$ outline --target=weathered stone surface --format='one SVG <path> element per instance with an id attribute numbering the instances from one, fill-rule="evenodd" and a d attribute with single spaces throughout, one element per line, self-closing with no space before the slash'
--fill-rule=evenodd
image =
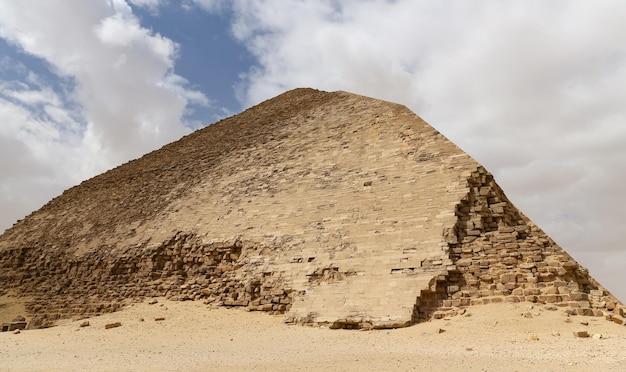
<path id="1" fill-rule="evenodd" d="M 120 327 L 122 325 L 121 322 L 117 322 L 113 323 L 110 323 L 105 325 L 105 329 L 108 329 Z"/>
<path id="2" fill-rule="evenodd" d="M 160 296 L 175 300 L 200 300 L 211 306 L 228 306 L 285 315 L 288 322 L 325 324 L 337 328 L 380 328 L 405 326 L 428 318 L 458 314 L 459 307 L 505 301 L 529 301 L 571 306 L 575 314 L 623 313 L 623 305 L 589 276 L 587 271 L 511 204 L 488 171 L 405 107 L 343 92 L 328 93 L 301 88 L 284 94 L 73 187 L 6 231 L 0 238 L 0 283 L 35 299 L 28 304 L 29 312 L 51 322 L 62 317 L 113 312 L 134 301 Z"/>
<path id="3" fill-rule="evenodd" d="M 28 324 L 24 321 L 12 321 L 14 322 L 4 323 L 2 324 L 1 329 L 2 332 L 18 330 L 22 330 L 26 328 Z"/>
<path id="4" fill-rule="evenodd" d="M 574 337 L 586 338 L 590 336 L 589 335 L 588 331 L 584 330 L 580 331 L 574 331 Z"/>
<path id="5" fill-rule="evenodd" d="M 43 320 L 41 317 L 35 316 L 29 321 L 25 329 L 27 330 L 40 329 L 43 324 Z"/>

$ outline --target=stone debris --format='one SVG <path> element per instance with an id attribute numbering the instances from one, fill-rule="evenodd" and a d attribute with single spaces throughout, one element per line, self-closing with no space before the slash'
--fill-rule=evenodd
<path id="1" fill-rule="evenodd" d="M 581 331 L 574 331 L 573 333 L 575 337 L 584 338 L 590 337 L 588 331 L 584 330 L 579 330 Z"/>
<path id="2" fill-rule="evenodd" d="M 527 303 L 565 309 L 571 315 L 606 317 L 622 325 L 625 307 L 597 282 L 573 258 L 514 206 L 487 170 L 404 106 L 342 92 L 329 93 L 299 88 L 283 94 L 71 188 L 0 235 L 0 282 L 7 288 L 33 299 L 27 303 L 28 314 L 40 317 L 43 327 L 63 318 L 111 313 L 135 302 L 157 303 L 156 296 L 179 301 L 202 301 L 210 307 L 231 307 L 285 316 L 285 322 L 352 329 L 393 328 L 460 315 L 467 307 L 495 303 Z"/>
<path id="3" fill-rule="evenodd" d="M 164 321 L 165 319 L 165 317 L 155 317 L 154 320 L 157 321 Z"/>
<path id="4" fill-rule="evenodd" d="M 528 340 L 531 341 L 538 341 L 539 339 L 537 335 L 533 333 L 529 333 L 528 336 Z"/>
<path id="5" fill-rule="evenodd" d="M 34 316 L 28 323 L 25 329 L 28 330 L 32 330 L 41 328 L 43 324 L 43 320 L 42 318 L 38 316 Z"/>
<path id="6" fill-rule="evenodd" d="M 86 321 L 82 321 L 79 325 L 82 329 L 82 327 L 86 327 L 90 326 L 90 325 L 89 321 L 85 320 Z"/>
<path id="7" fill-rule="evenodd" d="M 122 325 L 121 322 L 116 322 L 114 323 L 110 323 L 105 325 L 105 329 L 110 329 L 114 328 L 119 327 Z"/>
<path id="8" fill-rule="evenodd" d="M 27 322 L 23 321 L 11 321 L 13 322 L 3 323 L 1 326 L 1 331 L 4 332 L 10 332 L 16 330 L 22 330 L 26 329 L 27 325 Z"/>

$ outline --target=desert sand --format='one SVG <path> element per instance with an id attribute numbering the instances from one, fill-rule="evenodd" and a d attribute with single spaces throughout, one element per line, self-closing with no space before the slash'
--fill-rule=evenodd
<path id="1" fill-rule="evenodd" d="M 237 371 L 241 370 L 276 371 L 342 370 L 346 371 L 393 370 L 439 371 L 444 370 L 483 371 L 626 371 L 626 327 L 595 317 L 567 316 L 561 308 L 553 310 L 546 306 L 527 303 L 511 304 L 495 304 L 471 307 L 463 315 L 421 323 L 407 328 L 384 330 L 333 330 L 326 328 L 283 324 L 283 317 L 236 309 L 208 308 L 200 302 L 174 302 L 159 298 L 156 304 L 140 303 L 128 306 L 122 311 L 80 320 L 66 320 L 51 328 L 36 330 L 0 333 L 0 371 L 77 371 L 81 370 L 124 371 L 150 370 L 155 371 Z M 572 332 L 586 330 L 591 337 L 578 339 Z M 105 324 L 121 322 L 118 328 L 105 329 Z M 90 326 L 80 327 L 83 321 L 88 321 Z"/>

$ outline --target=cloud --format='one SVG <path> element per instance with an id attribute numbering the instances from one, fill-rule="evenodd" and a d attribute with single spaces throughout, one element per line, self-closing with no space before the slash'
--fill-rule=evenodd
<path id="1" fill-rule="evenodd" d="M 153 12 L 156 12 L 161 5 L 167 1 L 165 0 L 129 0 L 129 4 L 130 3 L 136 6 L 145 8 Z"/>
<path id="2" fill-rule="evenodd" d="M 0 131 L 0 157 L 14 161 L 2 165 L 0 207 L 3 211 L 0 228 L 8 227 L 13 221 L 8 219 L 35 209 L 67 187 L 128 160 L 142 155 L 191 131 L 185 117 L 193 105 L 210 105 L 209 101 L 203 94 L 188 87 L 187 81 L 174 73 L 178 45 L 170 40 L 142 26 L 129 5 L 124 0 L 98 1 L 66 0 L 46 1 L 26 0 L 18 2 L 4 2 L 0 4 L 0 35 L 22 53 L 35 58 L 29 66 L 20 64 L 17 57 L 5 56 L 0 66 L 6 74 L 15 76 L 0 83 L 0 111 L 3 121 Z M 157 9 L 159 1 L 133 0 L 133 4 Z"/>
<path id="3" fill-rule="evenodd" d="M 488 168 L 515 203 L 571 253 L 591 269 L 593 275 L 625 300 L 626 294 L 613 276 L 604 273 L 611 261 L 610 273 L 626 271 L 623 243 L 626 233 L 618 205 L 623 198 L 620 185 L 626 184 L 626 127 L 624 123 L 626 116 L 626 46 L 620 36 L 626 34 L 626 2 L 612 1 L 592 4 L 584 0 L 572 1 L 480 2 L 451 1 L 444 3 L 408 0 L 335 1 L 235 0 L 229 5 L 233 33 L 257 59 L 258 64 L 242 76 L 239 94 L 244 105 L 252 105 L 291 88 L 309 86 L 327 90 L 345 90 L 402 103 L 423 117 Z"/>

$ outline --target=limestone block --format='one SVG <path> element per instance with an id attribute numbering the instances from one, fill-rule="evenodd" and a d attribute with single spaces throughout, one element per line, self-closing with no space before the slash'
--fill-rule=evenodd
<path id="1" fill-rule="evenodd" d="M 513 226 L 501 226 L 498 228 L 498 232 L 502 234 L 511 233 L 516 231 L 515 227 Z M 507 206 L 509 204 L 505 202 L 501 202 L 501 203 L 492 204 L 491 207 L 501 207 L 503 208 Z"/>
<path id="2" fill-rule="evenodd" d="M 603 290 L 592 290 L 588 293 L 592 296 L 595 296 L 599 298 L 603 296 L 605 294 Z"/>
<path id="3" fill-rule="evenodd" d="M 504 274 L 500 275 L 500 282 L 503 283 L 516 283 L 517 281 L 517 275 L 513 273 L 506 273 L 508 274 Z"/>
<path id="4" fill-rule="evenodd" d="M 554 294 L 550 294 L 545 296 L 545 302 L 548 303 L 554 303 L 561 302 L 562 300 L 561 296 Z"/>
<path id="5" fill-rule="evenodd" d="M 591 306 L 589 301 L 579 300 L 580 301 L 576 301 L 579 307 L 584 308 L 590 308 Z"/>
<path id="6" fill-rule="evenodd" d="M 571 291 L 569 287 L 565 286 L 559 286 L 557 289 L 559 294 L 567 294 L 571 293 Z"/>
<path id="7" fill-rule="evenodd" d="M 578 263 L 574 261 L 567 261 L 561 263 L 562 267 L 569 270 L 575 269 L 580 266 L 578 264 Z"/>
<path id="8" fill-rule="evenodd" d="M 487 283 L 491 283 L 493 279 L 491 275 L 487 274 L 484 274 L 480 276 L 480 280 Z"/>
<path id="9" fill-rule="evenodd" d="M 105 329 L 109 329 L 119 327 L 122 325 L 121 322 L 116 322 L 112 323 L 109 323 L 105 325 Z"/>
<path id="10" fill-rule="evenodd" d="M 499 261 L 505 265 L 513 265 L 517 264 L 518 260 L 516 258 L 512 257 L 506 257 L 502 259 Z"/>
<path id="11" fill-rule="evenodd" d="M 472 264 L 472 260 L 470 259 L 461 259 L 456 262 L 456 264 L 457 266 L 462 268 L 471 266 Z"/>
<path id="12" fill-rule="evenodd" d="M 594 316 L 593 310 L 589 308 L 577 308 L 576 310 L 575 308 L 576 315 L 589 316 Z"/>
<path id="13" fill-rule="evenodd" d="M 574 292 L 576 293 L 571 293 L 570 296 L 571 300 L 576 301 L 583 301 L 588 300 L 588 296 L 586 293 Z"/>
<path id="14" fill-rule="evenodd" d="M 536 288 L 525 288 L 524 290 L 523 288 L 523 293 L 525 296 L 534 295 L 538 295 L 541 293 L 540 289 Z"/>
<path id="15" fill-rule="evenodd" d="M 554 295 L 559 293 L 559 292 L 558 288 L 554 287 L 544 287 L 541 291 L 542 294 L 550 295 Z"/>

